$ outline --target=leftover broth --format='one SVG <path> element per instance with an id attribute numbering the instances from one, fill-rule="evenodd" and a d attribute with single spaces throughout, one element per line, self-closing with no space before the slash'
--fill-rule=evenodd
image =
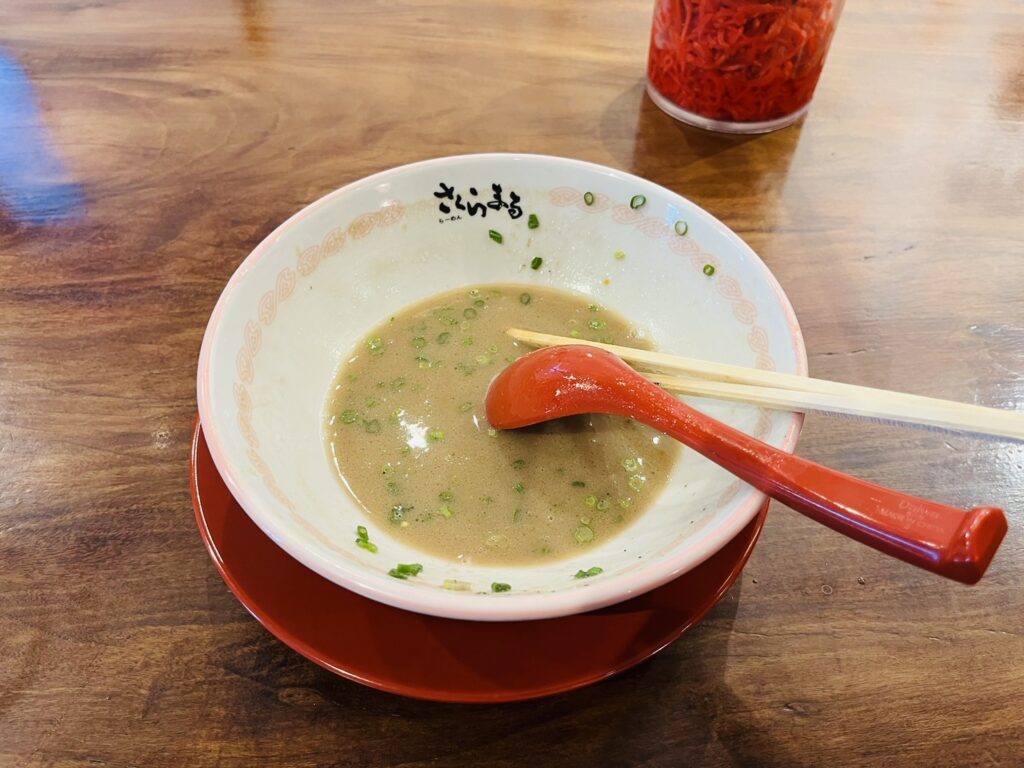
<path id="1" fill-rule="evenodd" d="M 514 431 L 496 431 L 486 420 L 484 400 L 489 382 L 504 366 L 532 350 L 506 335 L 507 328 L 515 327 L 609 343 L 648 346 L 624 318 L 589 300 L 560 290 L 514 285 L 482 285 L 439 295 L 395 315 L 369 333 L 341 367 L 330 390 L 325 416 L 325 435 L 329 455 L 342 481 L 375 525 L 416 548 L 449 559 L 480 564 L 520 564 L 567 557 L 605 542 L 641 515 L 661 490 L 680 449 L 676 442 L 633 420 L 603 415 L 582 415 Z"/>

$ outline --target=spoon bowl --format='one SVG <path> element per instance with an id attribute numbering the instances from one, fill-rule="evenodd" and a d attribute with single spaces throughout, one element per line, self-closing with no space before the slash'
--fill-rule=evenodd
<path id="1" fill-rule="evenodd" d="M 805 460 L 765 444 L 690 407 L 646 379 L 616 357 L 599 349 L 572 345 L 543 348 L 514 362 L 492 381 L 486 397 L 487 418 L 494 428 L 511 429 L 582 413 L 606 413 L 633 418 L 670 435 L 778 501 L 854 539 L 914 565 L 964 583 L 974 584 L 983 576 L 1007 530 L 1006 518 L 1001 508 L 981 507 L 965 511 L 893 491 Z"/>

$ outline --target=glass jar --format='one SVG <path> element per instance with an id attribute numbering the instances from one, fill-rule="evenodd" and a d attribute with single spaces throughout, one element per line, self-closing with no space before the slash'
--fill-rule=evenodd
<path id="1" fill-rule="evenodd" d="M 665 112 L 680 121 L 709 130 L 736 133 L 764 133 L 795 123 L 807 111 L 842 9 L 843 0 L 656 0 L 648 62 L 647 90 L 653 101 Z"/>

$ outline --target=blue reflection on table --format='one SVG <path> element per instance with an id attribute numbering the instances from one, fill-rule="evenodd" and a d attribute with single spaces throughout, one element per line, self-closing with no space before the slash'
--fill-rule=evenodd
<path id="1" fill-rule="evenodd" d="M 83 210 L 85 201 L 81 186 L 72 181 L 68 167 L 49 142 L 32 83 L 24 69 L 8 54 L 0 49 L 0 208 L 6 216 L 20 223 L 39 225 L 70 219 Z"/>

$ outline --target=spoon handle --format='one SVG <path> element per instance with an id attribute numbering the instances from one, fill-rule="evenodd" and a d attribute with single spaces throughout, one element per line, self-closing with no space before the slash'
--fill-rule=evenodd
<path id="1" fill-rule="evenodd" d="M 653 385 L 649 391 L 628 393 L 618 401 L 620 412 L 659 429 L 717 463 L 767 495 L 833 529 L 885 553 L 932 572 L 968 584 L 976 583 L 984 574 L 1006 532 L 1008 524 L 1001 508 L 979 507 L 966 511 L 900 493 L 822 466 L 777 449 L 702 414 Z M 647 384 L 619 379 L 620 386 L 642 388 Z"/>

